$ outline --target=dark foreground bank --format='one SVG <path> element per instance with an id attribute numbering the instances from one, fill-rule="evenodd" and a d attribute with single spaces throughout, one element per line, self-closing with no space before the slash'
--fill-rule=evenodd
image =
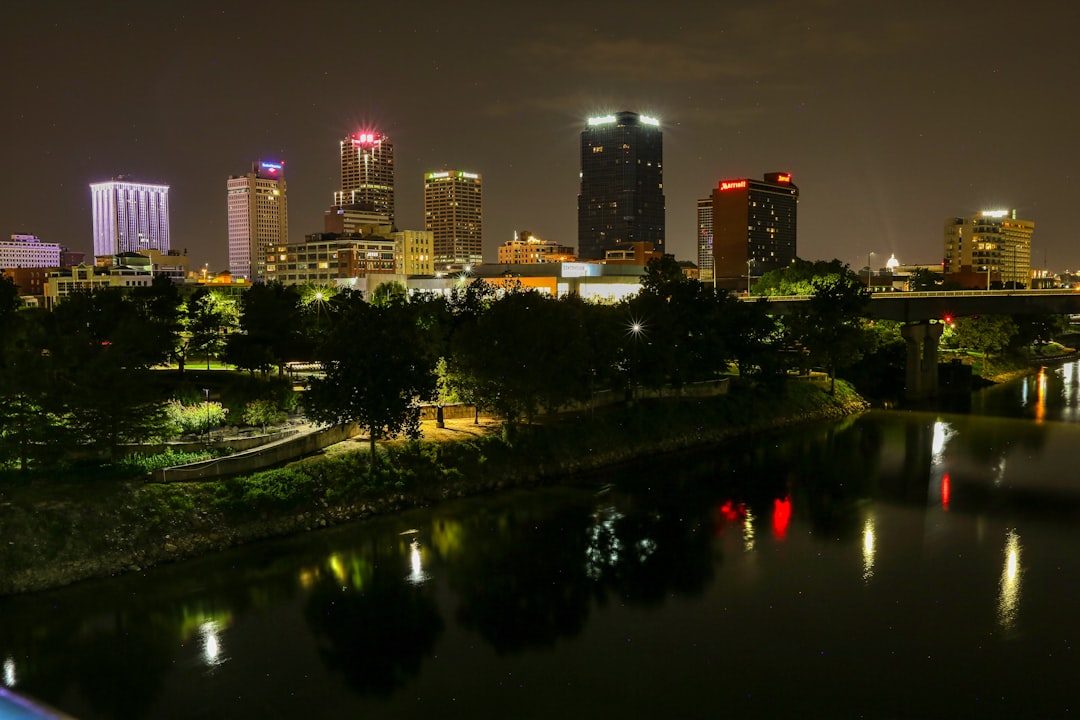
<path id="1" fill-rule="evenodd" d="M 0 595 L 33 592 L 90 578 L 140 571 L 154 565 L 197 556 L 261 539 L 313 530 L 370 516 L 508 487 L 560 481 L 643 456 L 676 452 L 799 423 L 838 418 L 864 411 L 868 404 L 845 384 L 838 382 L 835 396 L 817 383 L 797 381 L 777 386 L 736 385 L 728 395 L 711 398 L 667 398 L 642 401 L 629 408 L 610 408 L 455 441 L 429 440 L 383 443 L 373 470 L 365 443 L 347 452 L 327 453 L 254 475 L 213 482 L 165 484 L 139 482 L 35 483 L 33 487 L 5 488 L 0 494 L 0 516 L 4 528 L 0 557 Z"/>

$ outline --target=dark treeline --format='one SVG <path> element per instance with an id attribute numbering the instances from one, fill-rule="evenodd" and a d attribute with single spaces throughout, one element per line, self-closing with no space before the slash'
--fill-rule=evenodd
<path id="1" fill-rule="evenodd" d="M 498 290 L 478 280 L 448 296 L 407 295 L 403 287 L 383 284 L 369 297 L 342 288 L 254 285 L 235 302 L 202 288 L 186 300 L 166 278 L 130 291 L 104 290 L 71 294 L 51 310 L 23 308 L 11 282 L 0 284 L 0 466 L 26 468 L 57 462 L 67 449 L 87 446 L 114 457 L 119 444 L 171 437 L 177 430 L 167 411 L 170 403 L 197 406 L 210 395 L 186 378 L 199 358 L 218 358 L 245 372 L 249 383 L 273 383 L 293 362 L 317 363 L 323 372 L 312 375 L 302 404 L 306 415 L 319 423 L 356 422 L 375 439 L 419 432 L 419 401 L 472 403 L 505 419 L 510 427 L 548 411 L 587 402 L 604 391 L 632 399 L 639 388 L 678 390 L 688 384 L 734 374 L 755 382 L 779 381 L 792 371 L 820 367 L 832 376 L 878 345 L 877 334 L 860 319 L 865 294 L 853 273 L 839 263 L 812 285 L 812 298 L 800 313 L 782 320 L 768 315 L 763 302 L 745 302 L 686 278 L 672 258 L 650 262 L 639 294 L 616 304 L 593 304 L 572 295 L 557 299 L 515 287 Z M 289 408 L 281 389 L 253 394 L 269 413 Z M 259 416 L 250 405 L 227 422 L 257 424 Z"/>

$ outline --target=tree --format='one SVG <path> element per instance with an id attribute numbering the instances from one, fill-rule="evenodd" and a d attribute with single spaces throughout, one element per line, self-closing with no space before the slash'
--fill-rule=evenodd
<path id="1" fill-rule="evenodd" d="M 181 372 L 183 368 L 183 361 L 190 353 L 204 353 L 208 370 L 210 367 L 210 359 L 212 355 L 218 355 L 223 351 L 228 333 L 238 328 L 239 310 L 235 298 L 201 287 L 186 303 L 184 310 L 185 341 L 180 352 Z"/>
<path id="2" fill-rule="evenodd" d="M 159 321 L 150 315 L 145 304 L 125 296 L 119 289 L 110 289 L 73 293 L 59 303 L 50 315 L 42 366 L 49 383 L 45 409 L 64 419 L 64 423 L 81 439 L 109 451 L 110 457 L 115 458 L 118 445 L 123 442 L 138 442 L 160 434 L 167 424 L 162 393 L 154 381 L 151 367 L 167 361 L 170 343 L 164 342 Z"/>
<path id="3" fill-rule="evenodd" d="M 581 314 L 571 301 L 556 300 L 532 291 L 519 291 L 506 294 L 480 314 L 475 323 L 462 325 L 453 336 L 450 369 L 468 392 L 480 398 L 503 417 L 511 428 L 522 417 L 529 423 L 542 410 L 553 410 L 573 400 L 586 400 L 589 390 L 589 372 L 581 360 L 589 351 Z"/>
<path id="4" fill-rule="evenodd" d="M 1009 347 L 1018 331 L 1016 324 L 1011 317 L 1004 315 L 986 315 L 982 316 L 962 317 L 955 319 L 949 334 L 949 344 L 954 347 L 967 348 L 982 353 L 988 362 L 992 354 L 997 354 Z"/>
<path id="5" fill-rule="evenodd" d="M 853 364 L 872 346 L 873 337 L 863 326 L 862 318 L 868 298 L 867 289 L 850 273 L 844 276 L 813 281 L 813 295 L 788 322 L 794 338 L 807 352 L 810 361 L 826 368 L 830 381 L 830 393 L 835 392 L 835 379 L 837 370 Z"/>
<path id="6" fill-rule="evenodd" d="M 687 277 L 673 255 L 666 254 L 659 258 L 652 258 L 646 263 L 644 275 L 641 280 L 642 292 L 668 299 L 673 295 L 687 288 L 695 288 L 701 285 L 697 281 Z"/>
<path id="7" fill-rule="evenodd" d="M 908 290 L 914 292 L 925 292 L 940 289 L 943 278 L 941 273 L 934 272 L 925 268 L 917 268 L 910 274 L 908 282 Z"/>
<path id="8" fill-rule="evenodd" d="M 789 266 L 765 273 L 754 286 L 754 293 L 758 295 L 793 295 L 806 296 L 813 295 L 816 286 L 821 283 L 828 283 L 847 278 L 857 278 L 847 265 L 838 260 L 812 262 L 795 258 Z"/>
<path id="9" fill-rule="evenodd" d="M 334 331 L 323 336 L 315 355 L 324 367 L 324 376 L 311 378 L 307 395 L 307 414 L 317 421 L 328 423 L 355 423 L 368 430 L 373 468 L 375 460 L 376 439 L 404 434 L 411 438 L 419 437 L 419 402 L 433 396 L 436 389 L 435 358 L 418 330 L 415 311 L 407 303 L 372 306 L 354 294 L 335 321 Z"/>
<path id="10" fill-rule="evenodd" d="M 13 284 L 5 278 L 0 278 L 0 348 L 0 466 L 10 462 L 16 462 L 21 472 L 27 472 L 32 462 L 47 460 L 54 456 L 47 442 L 57 436 L 58 418 L 43 407 L 47 384 L 42 372 L 44 337 L 44 320 L 49 316 L 46 310 L 30 308 L 20 309 L 21 303 Z"/>
<path id="11" fill-rule="evenodd" d="M 1009 345 L 1015 348 L 1040 347 L 1048 344 L 1058 337 L 1070 331 L 1068 316 L 1064 315 L 1044 314 L 1023 314 L 1011 316 L 1018 330 Z"/>
<path id="12" fill-rule="evenodd" d="M 285 363 L 304 358 L 311 352 L 310 345 L 306 342 L 299 290 L 294 286 L 287 286 L 277 280 L 266 284 L 256 284 L 246 291 L 241 299 L 240 332 L 231 335 L 226 342 L 225 354 L 227 361 L 251 372 L 265 372 L 275 367 L 283 375 Z"/>

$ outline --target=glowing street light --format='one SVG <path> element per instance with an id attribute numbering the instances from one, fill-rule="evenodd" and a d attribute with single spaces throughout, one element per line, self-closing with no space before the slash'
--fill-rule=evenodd
<path id="1" fill-rule="evenodd" d="M 209 400 L 210 392 L 210 388 L 203 388 L 205 400 L 206 416 L 206 426 L 207 442 L 209 445 L 210 439 L 210 433 L 211 417 Z"/>

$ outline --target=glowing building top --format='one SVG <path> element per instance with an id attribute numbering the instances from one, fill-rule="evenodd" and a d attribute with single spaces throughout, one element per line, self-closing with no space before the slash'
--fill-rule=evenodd
<path id="1" fill-rule="evenodd" d="M 112 180 L 91 184 L 94 256 L 106 256 L 126 252 L 139 252 L 154 249 L 166 255 L 170 250 L 168 185 L 137 183 L 126 180 L 122 176 Z"/>
<path id="2" fill-rule="evenodd" d="M 581 259 L 599 260 L 621 243 L 650 242 L 662 253 L 665 239 L 665 199 L 663 191 L 662 132 L 657 118 L 626 111 L 588 118 L 581 134 L 581 170 L 578 203 L 578 255 Z"/>
<path id="3" fill-rule="evenodd" d="M 340 142 L 341 190 L 334 193 L 334 206 L 355 206 L 386 217 L 387 223 L 392 226 L 395 218 L 393 144 L 386 135 L 370 130 L 365 130 L 348 136 Z"/>

